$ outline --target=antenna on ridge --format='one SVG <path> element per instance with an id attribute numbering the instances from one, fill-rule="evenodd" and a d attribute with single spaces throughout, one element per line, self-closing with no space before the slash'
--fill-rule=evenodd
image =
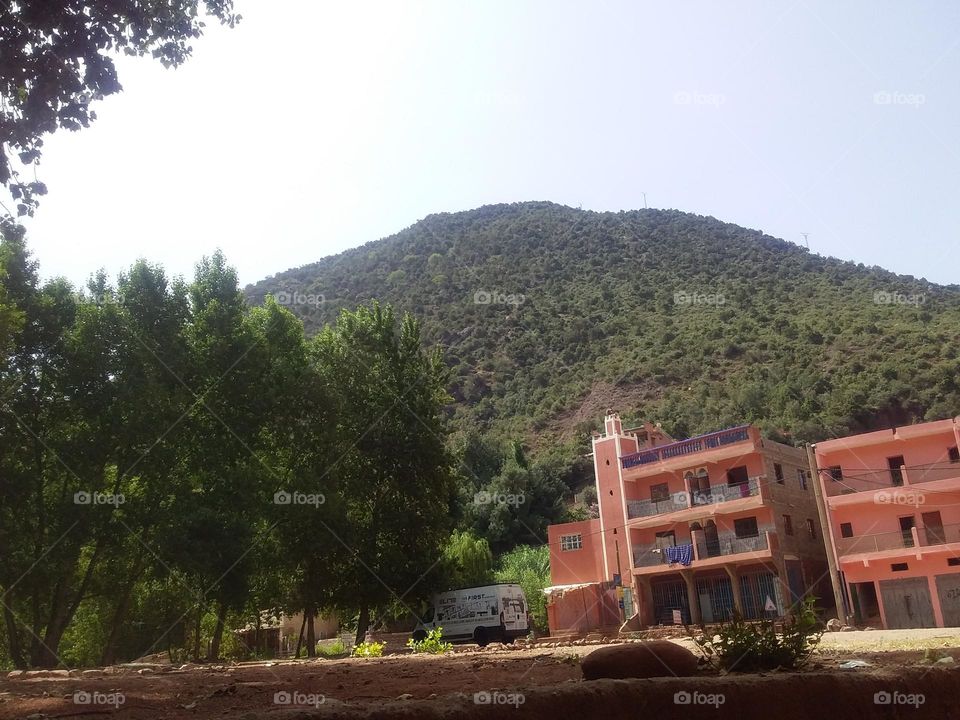
<path id="1" fill-rule="evenodd" d="M 806 247 L 809 251 L 810 248 L 808 240 L 808 237 L 809 233 L 805 232 L 803 232 L 799 233 L 803 236 L 806 246 Z"/>
<path id="2" fill-rule="evenodd" d="M 642 192 L 643 199 L 644 203 L 644 209 L 648 209 L 647 202 L 647 196 L 646 192 Z"/>

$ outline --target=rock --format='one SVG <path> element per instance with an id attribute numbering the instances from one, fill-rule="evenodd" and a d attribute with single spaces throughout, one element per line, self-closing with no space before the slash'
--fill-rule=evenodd
<path id="1" fill-rule="evenodd" d="M 845 625 L 841 627 L 840 631 L 843 632 L 851 632 L 856 630 L 856 628 L 851 626 Z"/>
<path id="2" fill-rule="evenodd" d="M 689 650 L 675 643 L 664 640 L 654 640 L 636 644 L 626 644 L 603 647 L 588 654 L 580 662 L 584 679 L 612 678 L 616 679 L 661 677 L 666 676 L 687 677 L 695 674 L 698 666 L 697 657 Z"/>
<path id="3" fill-rule="evenodd" d="M 150 668 L 142 668 L 138 670 L 137 669 L 137 674 L 140 675 L 145 675 L 153 672 L 154 671 Z"/>
<path id="4" fill-rule="evenodd" d="M 25 671 L 21 670 L 15 670 L 8 673 L 7 676 L 8 679 L 14 679 L 23 677 L 25 675 Z"/>
<path id="5" fill-rule="evenodd" d="M 99 677 L 103 675 L 102 671 L 98 669 L 90 669 L 81 671 L 81 676 L 89 678 L 94 677 Z"/>
<path id="6" fill-rule="evenodd" d="M 834 632 L 840 631 L 843 625 L 837 618 L 833 618 L 827 621 L 826 626 L 827 631 Z"/>
<path id="7" fill-rule="evenodd" d="M 38 679 L 47 678 L 51 677 L 51 671 L 47 670 L 29 670 L 24 672 L 22 677 L 30 679 Z"/>
<path id="8" fill-rule="evenodd" d="M 955 662 L 954 658 L 950 656 L 947 656 L 936 660 L 935 664 L 943 666 L 954 666 Z"/>
<path id="9" fill-rule="evenodd" d="M 877 629 L 871 626 L 867 626 L 862 629 L 865 631 L 873 631 Z"/>
<path id="10" fill-rule="evenodd" d="M 413 695 L 409 693 L 405 693 L 398 696 L 397 696 L 396 700 L 401 700 L 401 701 L 413 699 Z"/>

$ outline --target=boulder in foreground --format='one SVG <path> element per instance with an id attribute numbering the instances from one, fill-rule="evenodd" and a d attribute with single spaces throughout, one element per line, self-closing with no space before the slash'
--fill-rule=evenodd
<path id="1" fill-rule="evenodd" d="M 631 678 L 672 677 L 684 677 L 693 675 L 697 672 L 698 662 L 696 655 L 689 650 L 675 643 L 665 640 L 654 640 L 637 643 L 628 643 L 601 648 L 590 653 L 580 661 L 584 679 L 591 680 L 602 678 L 622 679 Z"/>

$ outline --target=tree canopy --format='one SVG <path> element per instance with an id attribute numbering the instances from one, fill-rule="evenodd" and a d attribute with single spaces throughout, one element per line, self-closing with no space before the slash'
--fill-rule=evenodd
<path id="1" fill-rule="evenodd" d="M 43 137 L 60 129 L 75 130 L 86 127 L 96 118 L 93 102 L 122 90 L 113 58 L 118 54 L 151 56 L 168 67 L 177 66 L 191 56 L 191 41 L 201 36 L 208 18 L 232 27 L 241 17 L 233 12 L 233 0 L 171 0 L 160 4 L 143 0 L 113 0 L 109 3 L 84 0 L 17 0 L 0 6 L 0 184 L 8 187 L 20 215 L 31 214 L 47 187 L 31 172 L 25 177 L 25 169 L 37 164 L 42 154 Z"/>

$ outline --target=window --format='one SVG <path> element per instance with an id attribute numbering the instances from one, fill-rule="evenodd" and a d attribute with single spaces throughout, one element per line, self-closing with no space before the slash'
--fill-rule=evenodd
<path id="1" fill-rule="evenodd" d="M 734 520 L 734 528 L 736 537 L 739 538 L 758 537 L 759 535 L 757 521 L 756 517 L 748 517 Z"/>
<path id="2" fill-rule="evenodd" d="M 806 490 L 807 488 L 807 477 L 808 471 L 798 468 L 796 471 L 798 483 L 801 489 Z"/>
<path id="3" fill-rule="evenodd" d="M 948 448 L 948 455 L 950 463 L 956 463 L 960 462 L 960 449 L 956 446 Z"/>
<path id="4" fill-rule="evenodd" d="M 848 538 L 853 537 L 852 523 L 848 522 L 840 523 L 840 532 L 842 538 Z"/>
<path id="5" fill-rule="evenodd" d="M 663 502 L 668 500 L 670 496 L 668 484 L 666 482 L 650 486 L 651 500 L 653 502 Z"/>
<path id="6" fill-rule="evenodd" d="M 891 571 L 895 572 L 899 572 L 906 571 L 909 569 L 908 563 L 892 563 L 891 566 Z"/>
<path id="7" fill-rule="evenodd" d="M 783 520 L 785 532 L 786 535 L 793 535 L 792 519 L 790 515 L 784 513 Z"/>
<path id="8" fill-rule="evenodd" d="M 730 468 L 727 473 L 727 483 L 731 486 L 745 484 L 749 482 L 748 470 L 746 466 L 737 466 L 739 467 Z"/>
<path id="9" fill-rule="evenodd" d="M 784 482 L 784 476 L 783 469 L 782 465 L 778 463 L 774 463 L 774 472 L 775 478 L 778 483 L 783 484 Z"/>
<path id="10" fill-rule="evenodd" d="M 948 566 L 960 566 L 960 557 L 950 557 L 952 558 L 947 558 L 947 562 Z"/>
<path id="11" fill-rule="evenodd" d="M 842 481 L 843 477 L 841 466 L 833 466 L 829 468 L 829 473 L 833 481 Z"/>
<path id="12" fill-rule="evenodd" d="M 811 539 L 816 539 L 816 527 L 815 523 L 813 519 L 808 518 L 806 521 L 808 533 Z"/>
<path id="13" fill-rule="evenodd" d="M 655 546 L 659 548 L 670 547 L 676 546 L 676 542 L 675 531 L 668 531 L 656 532 L 655 537 Z"/>
<path id="14" fill-rule="evenodd" d="M 576 534 L 574 535 L 562 535 L 560 538 L 560 547 L 561 551 L 570 551 L 582 549 L 582 534 Z"/>

